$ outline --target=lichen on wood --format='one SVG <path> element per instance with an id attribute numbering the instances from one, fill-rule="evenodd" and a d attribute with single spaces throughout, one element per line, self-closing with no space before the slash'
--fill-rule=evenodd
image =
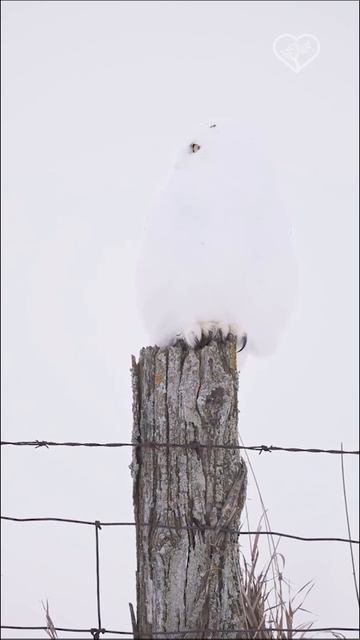
<path id="1" fill-rule="evenodd" d="M 133 395 L 133 442 L 143 446 L 134 447 L 132 468 L 133 478 L 133 495 L 136 529 L 137 573 L 137 637 L 161 638 L 160 632 L 184 631 L 177 638 L 214 638 L 220 635 L 210 630 L 221 630 L 221 638 L 243 638 L 247 635 L 230 630 L 243 629 L 240 590 L 239 535 L 223 529 L 239 529 L 241 512 L 246 496 L 246 466 L 237 449 L 211 447 L 211 445 L 238 445 L 238 414 L 237 403 L 238 377 L 236 367 L 236 339 L 232 335 L 224 342 L 213 340 L 203 348 L 191 349 L 181 342 L 167 348 L 149 347 L 142 349 L 138 363 L 133 357 L 132 373 Z M 155 447 L 153 443 L 188 445 L 184 447 Z M 198 443 L 209 446 L 199 448 Z"/>

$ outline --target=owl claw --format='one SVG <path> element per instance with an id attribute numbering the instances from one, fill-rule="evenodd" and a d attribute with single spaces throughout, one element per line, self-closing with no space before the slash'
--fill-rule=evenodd
<path id="1" fill-rule="evenodd" d="M 231 333 L 237 337 L 238 342 L 241 346 L 238 352 L 244 351 L 247 341 L 247 336 L 237 325 L 218 322 L 199 322 L 189 326 L 176 335 L 175 342 L 182 341 L 192 348 L 200 348 L 209 344 L 212 340 L 225 341 Z"/>
<path id="2" fill-rule="evenodd" d="M 245 333 L 241 336 L 242 342 L 242 344 L 240 349 L 238 349 L 237 353 L 238 353 L 242 352 L 245 348 L 247 343 L 247 334 Z"/>

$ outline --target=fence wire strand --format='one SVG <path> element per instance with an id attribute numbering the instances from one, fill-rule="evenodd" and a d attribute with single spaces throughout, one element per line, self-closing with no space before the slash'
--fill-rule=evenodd
<path id="1" fill-rule="evenodd" d="M 215 530 L 237 535 L 270 535 L 307 542 L 340 542 L 345 543 L 360 544 L 360 540 L 338 537 L 307 537 L 273 531 L 250 531 L 237 528 L 218 527 L 215 525 L 176 525 L 157 523 L 156 524 L 150 523 L 122 522 L 107 522 L 80 520 L 57 517 L 41 517 L 21 518 L 6 516 L 1 516 L 1 520 L 17 522 L 23 523 L 28 522 L 57 522 L 88 525 L 95 526 L 99 528 L 109 526 L 131 526 L 148 527 L 173 530 L 178 531 L 185 531 L 189 530 L 202 532 Z"/>
<path id="2" fill-rule="evenodd" d="M 175 637 L 188 634 L 203 633 L 215 634 L 242 633 L 247 632 L 251 633 L 268 632 L 275 631 L 272 627 L 265 628 L 229 629 L 198 629 L 186 630 L 162 631 L 154 631 L 151 633 L 142 633 L 141 638 L 153 638 L 154 636 L 169 637 Z M 100 634 L 126 635 L 133 638 L 133 631 L 112 630 L 104 628 L 86 628 L 78 629 L 74 628 L 54 627 L 55 631 L 69 632 L 74 633 L 88 633 L 98 638 Z M 310 629 L 298 629 L 288 628 L 281 629 L 285 633 L 289 632 L 296 634 L 326 632 L 359 632 L 360 628 L 348 627 L 313 627 Z M 25 626 L 1 625 L 1 629 L 18 630 L 39 630 L 46 631 L 48 627 L 42 626 Z"/>
<path id="3" fill-rule="evenodd" d="M 267 452 L 280 451 L 294 453 L 316 453 L 342 455 L 360 455 L 360 450 L 323 449 L 317 448 L 284 447 L 271 445 L 257 445 L 247 446 L 235 444 L 222 444 L 202 443 L 195 441 L 187 443 L 177 443 L 146 441 L 147 442 L 108 442 L 104 443 L 94 442 L 76 442 L 72 441 L 66 442 L 61 442 L 41 440 L 34 440 L 32 441 L 1 441 L 0 446 L 26 446 L 38 448 L 63 447 L 86 447 L 91 448 L 95 447 L 114 448 L 130 447 L 134 448 L 170 448 L 197 449 L 220 449 L 241 450 L 254 451 L 260 453 Z"/>

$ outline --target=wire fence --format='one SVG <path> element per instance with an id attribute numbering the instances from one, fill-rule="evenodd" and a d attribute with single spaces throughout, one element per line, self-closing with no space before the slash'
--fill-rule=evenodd
<path id="1" fill-rule="evenodd" d="M 99 531 L 104 527 L 118 526 L 149 527 L 180 531 L 195 530 L 203 533 L 214 530 L 237 535 L 268 535 L 306 542 L 335 542 L 360 545 L 360 541 L 349 538 L 335 537 L 308 537 L 273 531 L 246 531 L 241 528 L 232 528 L 203 525 L 183 525 L 166 523 L 108 522 L 74 519 L 58 517 L 29 517 L 23 518 L 12 516 L 1 516 L 1 520 L 18 523 L 51 522 L 93 526 L 95 530 L 95 556 L 97 617 L 98 627 L 82 628 L 52 627 L 52 631 L 68 633 L 88 633 L 94 640 L 99 639 L 101 635 L 110 634 L 138 638 L 132 605 L 129 603 L 133 626 L 132 631 L 106 629 L 102 627 L 101 608 Z M 359 451 L 355 450 L 284 447 L 261 445 L 245 446 L 235 445 L 221 445 L 193 442 L 184 444 L 163 442 L 107 443 L 85 442 L 57 442 L 41 440 L 31 441 L 2 441 L 1 446 L 26 446 L 38 448 L 61 447 L 127 447 L 164 448 L 178 447 L 186 449 L 214 448 L 229 449 L 239 449 L 261 453 L 265 452 L 280 451 L 291 453 L 310 453 L 359 455 Z M 174 638 L 198 634 L 204 634 L 219 638 L 225 634 L 239 634 L 244 633 L 245 629 L 185 629 L 187 630 L 155 631 L 150 634 L 142 633 L 141 638 L 151 638 L 155 637 Z M 331 626 L 333 627 L 312 627 L 308 629 L 282 629 L 283 633 L 302 634 L 328 632 L 333 634 L 358 633 L 360 629 L 353 627 Z M 15 630 L 42 631 L 49 632 L 49 628 L 45 626 L 31 626 L 1 625 L 1 629 Z M 260 633 L 258 628 L 246 629 L 249 633 Z M 261 632 L 271 632 L 275 630 L 270 627 L 261 629 Z"/>

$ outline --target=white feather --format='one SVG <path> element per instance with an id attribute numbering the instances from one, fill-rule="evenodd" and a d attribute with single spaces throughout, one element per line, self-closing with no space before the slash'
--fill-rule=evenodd
<path id="1" fill-rule="evenodd" d="M 296 268 L 292 245 L 290 221 L 285 214 L 272 174 L 271 165 L 257 136 L 242 127 L 232 123 L 216 121 L 216 126 L 203 125 L 185 141 L 177 157 L 174 168 L 150 215 L 140 256 L 137 281 L 139 305 L 151 342 L 165 347 L 181 336 L 193 347 L 201 333 L 209 333 L 209 323 L 226 337 L 230 325 L 236 325 L 237 335 L 247 334 L 247 350 L 260 355 L 274 352 L 281 331 L 292 309 L 296 286 Z"/>

